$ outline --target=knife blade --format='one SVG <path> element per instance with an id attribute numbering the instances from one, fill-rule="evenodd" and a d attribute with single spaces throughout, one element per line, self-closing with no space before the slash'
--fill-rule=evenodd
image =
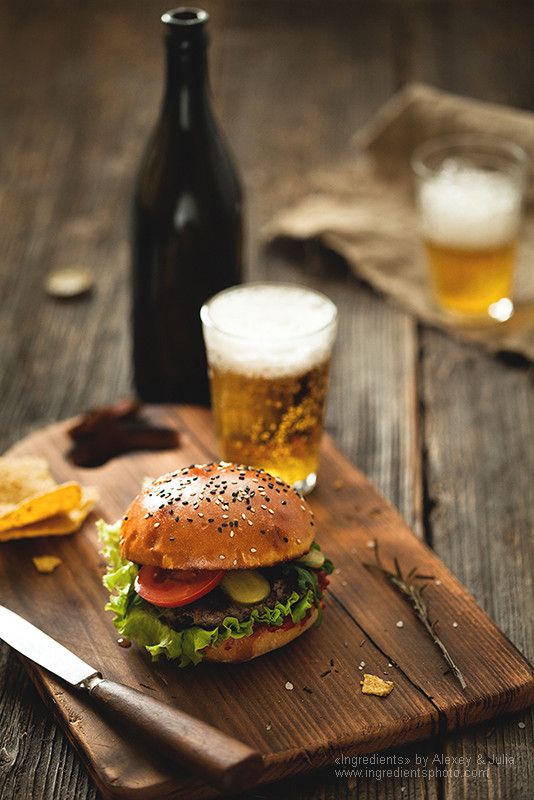
<path id="1" fill-rule="evenodd" d="M 0 638 L 20 653 L 73 685 L 77 685 L 90 678 L 99 674 L 97 670 L 86 663 L 68 649 L 17 614 L 0 604 Z"/>
<path id="2" fill-rule="evenodd" d="M 191 770 L 220 791 L 233 792 L 256 783 L 263 768 L 263 760 L 260 754 L 245 744 L 178 709 L 128 686 L 105 679 L 98 670 L 85 662 L 64 646 L 16 613 L 0 604 L 0 638 L 24 656 L 71 684 L 77 689 L 88 693 L 100 710 L 108 712 L 117 720 L 128 724 L 127 736 L 135 729 L 148 745 Z"/>

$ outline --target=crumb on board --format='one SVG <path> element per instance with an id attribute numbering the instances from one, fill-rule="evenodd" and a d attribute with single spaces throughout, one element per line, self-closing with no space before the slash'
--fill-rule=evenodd
<path id="1" fill-rule="evenodd" d="M 287 681 L 285 684 L 285 689 L 289 691 L 293 690 L 294 686 L 290 681 Z"/>
<path id="2" fill-rule="evenodd" d="M 56 556 L 50 555 L 44 555 L 40 556 L 32 557 L 33 564 L 38 572 L 44 574 L 50 574 L 62 563 L 62 559 Z"/>
<path id="3" fill-rule="evenodd" d="M 338 491 L 344 488 L 345 484 L 343 480 L 341 479 L 335 479 L 332 484 L 332 488 L 336 491 Z"/>
<path id="4" fill-rule="evenodd" d="M 394 682 L 386 680 L 374 675 L 365 673 L 363 677 L 363 681 L 360 682 L 362 689 L 361 688 L 363 694 L 373 695 L 377 696 L 384 697 L 390 694 L 394 687 Z"/>
<path id="5" fill-rule="evenodd" d="M 404 624 L 405 623 L 401 620 L 399 620 L 398 622 L 397 620 L 396 626 L 399 628 L 403 628 Z"/>

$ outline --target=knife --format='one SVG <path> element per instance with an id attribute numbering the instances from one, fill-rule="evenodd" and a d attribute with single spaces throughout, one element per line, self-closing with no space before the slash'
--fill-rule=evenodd
<path id="1" fill-rule="evenodd" d="M 21 654 L 89 695 L 100 710 L 110 712 L 117 720 L 128 724 L 130 730 L 134 729 L 152 747 L 191 770 L 211 785 L 224 792 L 233 792 L 254 784 L 263 768 L 263 760 L 259 753 L 243 743 L 180 710 L 130 687 L 103 678 L 100 672 L 83 661 L 69 650 L 19 615 L 0 605 L 0 638 Z"/>

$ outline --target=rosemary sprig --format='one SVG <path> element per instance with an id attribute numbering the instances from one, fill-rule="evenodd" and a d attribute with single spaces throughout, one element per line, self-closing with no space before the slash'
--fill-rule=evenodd
<path id="1" fill-rule="evenodd" d="M 417 584 L 415 580 L 430 580 L 432 576 L 417 574 L 416 568 L 412 568 L 405 577 L 396 556 L 393 560 L 395 571 L 391 571 L 385 567 L 380 557 L 377 539 L 373 544 L 376 564 L 363 564 L 366 568 L 379 570 L 389 581 L 410 603 L 415 614 L 424 627 L 431 638 L 442 654 L 451 671 L 464 690 L 467 685 L 462 673 L 436 632 L 438 621 L 431 621 L 426 601 L 423 594 L 429 583 Z"/>

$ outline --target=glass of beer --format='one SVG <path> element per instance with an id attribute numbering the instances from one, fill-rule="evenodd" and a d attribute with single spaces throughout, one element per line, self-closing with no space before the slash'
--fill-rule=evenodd
<path id="1" fill-rule="evenodd" d="M 425 143 L 416 150 L 412 159 L 421 232 L 425 248 L 436 299 L 445 310 L 464 318 L 491 318 L 505 322 L 513 313 L 512 293 L 521 210 L 527 171 L 527 156 L 522 148 L 510 142 L 486 135 L 467 134 L 443 136 Z"/>
<path id="2" fill-rule="evenodd" d="M 264 469 L 293 485 L 304 495 L 315 486 L 328 382 L 329 364 L 337 326 L 337 309 L 325 295 L 301 286 L 278 283 L 253 283 L 228 289 L 212 297 L 200 310 L 209 367 L 213 409 L 221 459 Z"/>

